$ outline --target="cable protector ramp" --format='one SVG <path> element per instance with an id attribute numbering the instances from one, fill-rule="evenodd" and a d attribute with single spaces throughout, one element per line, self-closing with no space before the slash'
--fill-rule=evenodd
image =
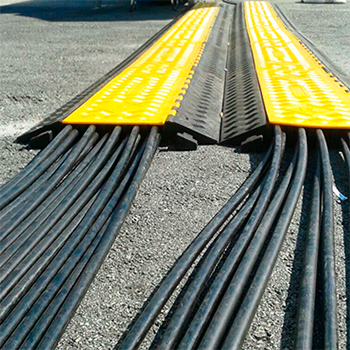
<path id="1" fill-rule="evenodd" d="M 177 113 L 175 109 L 179 105 L 193 76 L 193 68 L 198 62 L 216 17 L 219 11 L 219 5 L 211 3 L 202 3 L 197 5 L 187 13 L 141 56 L 123 71 L 110 81 L 100 90 L 63 120 L 63 124 L 86 124 L 163 125 L 168 117 Z"/>
<path id="2" fill-rule="evenodd" d="M 225 84 L 225 92 L 223 101 L 220 143 L 232 142 L 237 143 L 255 134 L 260 134 L 268 123 L 255 69 L 252 51 L 249 41 L 244 18 L 244 8 L 242 2 L 235 7 L 234 17 L 230 35 L 229 49 L 227 61 L 227 68 Z"/>
<path id="3" fill-rule="evenodd" d="M 227 4 L 221 4 L 221 9 L 216 19 L 215 24 L 211 32 L 198 65 L 194 69 L 193 79 L 190 86 L 179 107 L 175 116 L 171 115 L 166 122 L 164 131 L 169 129 L 169 136 L 176 134 L 178 132 L 185 132 L 191 134 L 199 143 L 204 144 L 218 143 L 220 139 L 221 115 L 224 92 L 224 88 L 226 61 L 228 48 L 229 34 L 234 12 L 234 7 Z"/>
<path id="4" fill-rule="evenodd" d="M 255 66 L 269 122 L 275 124 L 298 126 L 316 128 L 326 128 L 345 129 L 350 128 L 350 92 L 346 86 L 336 78 L 300 41 L 293 33 L 289 31 L 274 10 L 271 4 L 267 2 L 254 2 L 250 1 L 244 3 L 246 24 L 254 59 Z"/>

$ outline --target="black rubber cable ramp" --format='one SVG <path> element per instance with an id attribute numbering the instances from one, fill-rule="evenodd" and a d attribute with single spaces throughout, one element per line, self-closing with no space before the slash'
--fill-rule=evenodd
<path id="1" fill-rule="evenodd" d="M 221 8 L 217 17 L 198 64 L 194 69 L 193 77 L 185 95 L 182 98 L 180 106 L 177 109 L 177 114 L 168 118 L 164 128 L 171 136 L 179 132 L 185 132 L 190 134 L 201 144 L 207 144 L 218 143 L 220 139 L 221 117 L 224 90 L 225 74 L 229 35 L 231 24 L 233 19 L 234 7 L 225 4 L 221 4 Z"/>
<path id="2" fill-rule="evenodd" d="M 244 7 L 242 2 L 236 6 L 234 18 L 232 25 L 230 39 L 227 62 L 227 68 L 223 106 L 223 111 L 220 142 L 230 142 L 239 143 L 248 137 L 253 135 L 260 134 L 265 131 L 266 124 L 268 124 L 259 84 L 255 69 L 254 61 L 244 17 Z"/>

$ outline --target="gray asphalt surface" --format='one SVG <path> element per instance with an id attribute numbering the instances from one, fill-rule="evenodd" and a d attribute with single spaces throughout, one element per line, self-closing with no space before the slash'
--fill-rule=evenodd
<path id="1" fill-rule="evenodd" d="M 16 0 L 0 0 L 0 184 L 5 182 L 26 165 L 36 153 L 12 142 L 16 137 L 75 96 L 128 56 L 145 41 L 170 21 L 175 15 L 169 4 L 141 3 L 138 12 L 129 13 L 127 2 L 103 1 L 107 6 L 100 10 L 94 9 L 95 2 L 90 0 L 70 1 L 41 0 L 20 2 Z M 196 235 L 242 183 L 260 159 L 260 154 L 241 154 L 234 149 L 207 145 L 194 152 L 158 152 L 156 157 L 141 187 L 127 220 L 111 251 L 58 345 L 58 349 L 111 349 L 164 275 Z M 295 324 L 295 314 L 305 221 L 299 226 L 301 208 L 308 205 L 307 195 L 300 202 L 272 276 L 245 343 L 243 349 L 291 349 Z M 278 1 L 280 7 L 300 30 L 331 57 L 342 69 L 350 74 L 350 5 L 309 5 L 286 1 Z M 344 241 L 342 207 L 336 203 L 336 233 L 340 348 L 345 350 L 347 335 L 346 324 L 349 274 L 344 258 L 349 256 L 349 242 Z M 336 183 L 340 190 L 346 190 L 346 181 L 336 174 Z M 339 166 L 339 157 L 334 150 L 331 157 L 335 167 Z M 150 342 L 156 329 L 151 330 L 145 346 Z M 160 320 L 168 309 L 168 304 Z"/>

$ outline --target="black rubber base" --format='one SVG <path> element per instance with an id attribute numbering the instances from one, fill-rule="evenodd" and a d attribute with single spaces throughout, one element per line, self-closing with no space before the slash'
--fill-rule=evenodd
<path id="1" fill-rule="evenodd" d="M 177 112 L 176 116 L 169 117 L 165 125 L 165 131 L 169 136 L 175 135 L 179 132 L 185 132 L 190 134 L 201 144 L 209 144 L 218 143 L 220 139 L 221 114 L 224 90 L 225 73 L 229 31 L 233 17 L 234 7 L 222 3 L 221 8 L 199 63 L 195 70 L 193 78 Z"/>
<path id="2" fill-rule="evenodd" d="M 223 109 L 223 115 L 220 142 L 240 143 L 253 134 L 258 134 L 264 131 L 267 124 L 267 120 L 265 110 L 255 69 L 254 62 L 249 40 L 248 34 L 246 30 L 244 15 L 244 8 L 242 2 L 236 6 L 233 24 L 231 32 L 230 43 L 227 66 L 227 71 Z"/>

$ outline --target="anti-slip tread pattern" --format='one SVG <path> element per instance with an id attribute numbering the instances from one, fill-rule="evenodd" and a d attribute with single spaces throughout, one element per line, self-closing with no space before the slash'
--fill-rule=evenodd
<path id="1" fill-rule="evenodd" d="M 172 134 L 177 132 L 184 131 L 194 136 L 200 143 L 205 144 L 218 143 L 220 136 L 221 115 L 224 90 L 225 71 L 227 52 L 227 46 L 230 26 L 233 16 L 234 8 L 228 5 L 223 4 L 215 23 L 211 34 L 206 45 L 202 56 L 197 67 L 195 67 L 192 81 L 177 111 L 176 116 L 169 117 L 166 123 L 166 127 Z"/>
<path id="2" fill-rule="evenodd" d="M 227 72 L 223 110 L 223 115 L 220 141 L 224 142 L 237 140 L 241 140 L 250 135 L 259 132 L 263 127 L 267 125 L 267 119 L 258 81 L 255 69 L 253 57 L 248 36 L 245 25 L 243 4 L 238 4 L 236 8 L 231 32 L 227 66 Z"/>

